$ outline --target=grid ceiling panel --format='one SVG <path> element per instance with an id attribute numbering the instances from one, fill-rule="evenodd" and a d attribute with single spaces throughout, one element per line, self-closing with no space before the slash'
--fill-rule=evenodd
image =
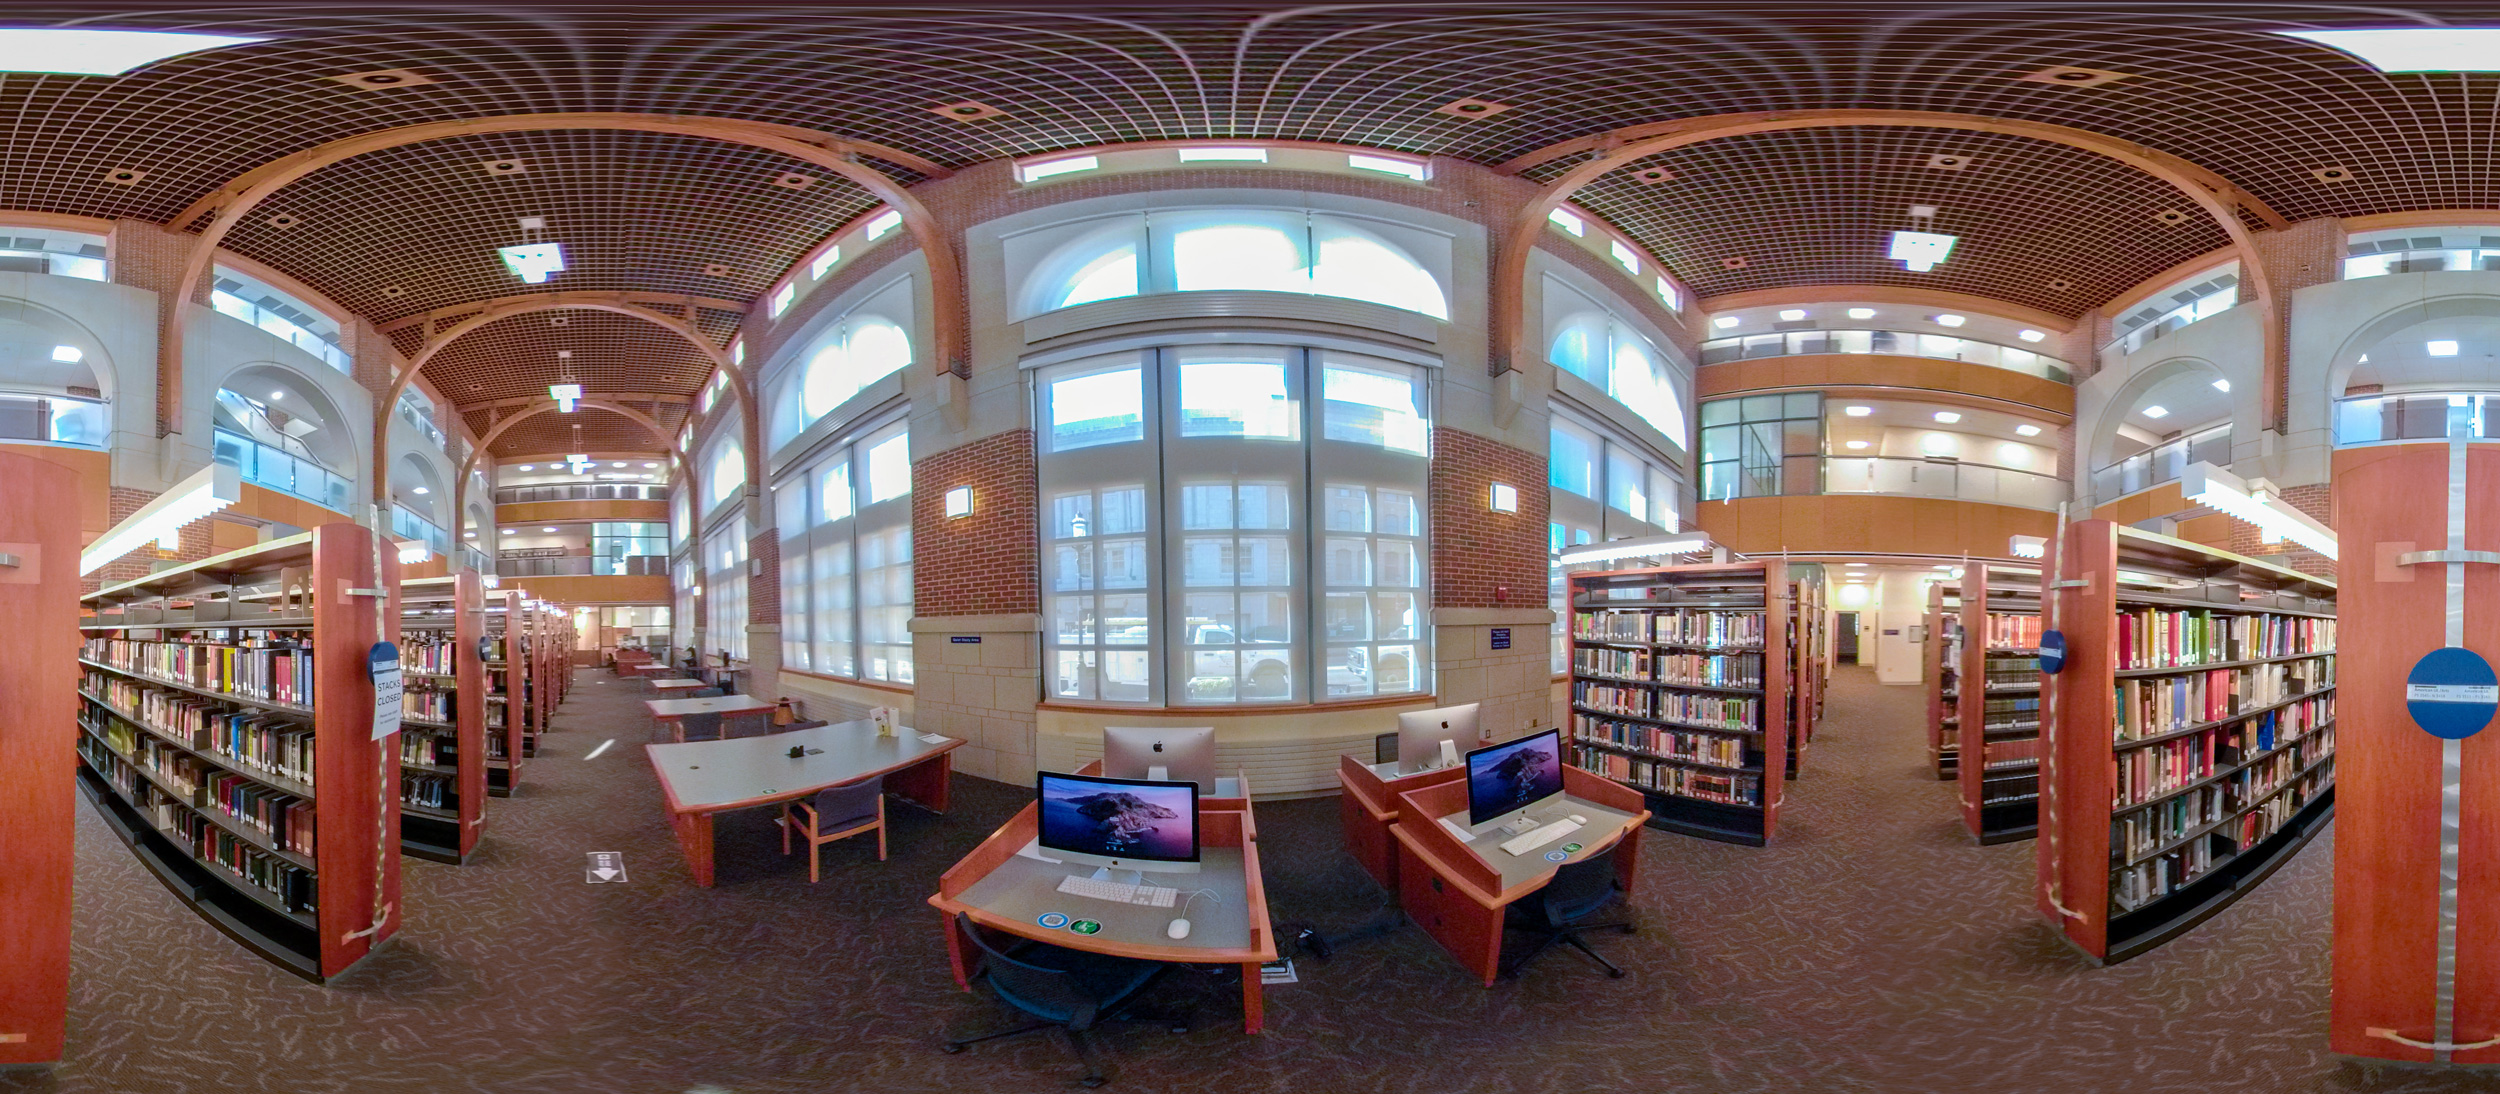
<path id="1" fill-rule="evenodd" d="M 514 315 L 488 323 L 448 346 L 427 363 L 424 374 L 445 396 L 464 408 L 503 399 L 546 396 L 548 386 L 569 377 L 592 396 L 602 392 L 695 392 L 709 377 L 712 365 L 707 357 L 673 333 L 636 318 L 590 309 Z M 558 317 L 568 321 L 561 327 L 551 322 Z M 570 359 L 557 356 L 570 350 Z"/>
<path id="2" fill-rule="evenodd" d="M 596 408 L 578 408 L 573 414 L 543 413 L 514 424 L 491 445 L 488 453 L 500 461 L 514 456 L 570 452 L 667 452 L 668 442 L 631 419 Z M 485 411 L 468 413 L 469 424 L 481 434 L 492 425 Z M 675 429 L 675 417 L 654 415 Z M 627 404 L 648 412 L 650 405 Z"/>
<path id="3" fill-rule="evenodd" d="M 1705 142 L 1638 160 L 1582 189 L 1577 201 L 1618 225 L 1685 277 L 1700 295 L 1816 283 L 1892 284 L 1978 294 L 2072 316 L 2179 262 L 2228 244 L 2227 234 L 2168 185 L 2104 156 L 2025 138 L 1920 128 L 1846 127 L 1759 134 Z M 1946 263 L 1915 274 L 1886 258 L 1891 231 L 1907 229 L 1957 235 L 1959 242 Z M 1675 177 L 1663 184 L 1638 181 L 1636 171 L 1663 167 Z M 1968 165 L 1957 171 L 1927 166 L 1934 155 L 1960 157 Z M 1934 205 L 1938 216 L 1924 223 L 1907 215 L 1911 205 Z M 2156 216 L 2166 210 L 2187 213 L 2186 223 L 2164 223 Z"/>

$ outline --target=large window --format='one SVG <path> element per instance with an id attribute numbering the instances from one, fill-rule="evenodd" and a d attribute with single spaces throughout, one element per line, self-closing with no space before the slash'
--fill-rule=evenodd
<path id="1" fill-rule="evenodd" d="M 1545 283 L 1549 362 L 1601 389 L 1677 445 L 1689 445 L 1680 390 L 1662 354 L 1630 324 L 1549 276 Z"/>
<path id="2" fill-rule="evenodd" d="M 1421 368 L 1334 350 L 1229 345 L 1176 347 L 1117 354 L 1040 370 L 1037 391 L 1044 528 L 1042 550 L 1050 694 L 1061 699 L 1175 705 L 1324 701 L 1427 691 L 1428 635 L 1424 626 L 1424 510 L 1429 436 Z"/>
<path id="3" fill-rule="evenodd" d="M 211 305 L 216 311 L 255 326 L 319 358 L 342 373 L 353 373 L 352 362 L 342 344 L 339 324 L 307 303 L 238 271 L 219 266 L 211 290 Z"/>
<path id="4" fill-rule="evenodd" d="M 747 658 L 748 595 L 747 590 L 748 532 L 745 514 L 738 514 L 705 538 L 701 557 L 706 593 L 710 600 L 704 656 L 726 651 L 733 659 Z"/>
<path id="5" fill-rule="evenodd" d="M 696 591 L 700 585 L 699 568 L 696 558 L 688 557 L 676 561 L 674 578 L 672 582 L 674 597 L 670 626 L 672 644 L 680 651 L 693 648 L 698 599 Z"/>
<path id="6" fill-rule="evenodd" d="M 658 522 L 593 522 L 591 536 L 591 573 L 607 575 L 665 574 L 669 542 L 666 524 Z"/>
<path id="7" fill-rule="evenodd" d="M 1450 263 L 1448 238 L 1402 225 L 1300 209 L 1177 209 L 1102 218 L 1022 234 L 1008 239 L 1008 262 L 1019 288 L 1018 315 L 1029 316 L 1097 301 L 1155 293 L 1227 290 L 1270 291 L 1363 300 L 1447 320 L 1448 299 L 1439 274 Z"/>
<path id="8" fill-rule="evenodd" d="M 724 425 L 722 435 L 711 447 L 704 475 L 704 510 L 707 514 L 711 509 L 741 492 L 746 482 L 746 461 L 742 446 L 734 437 L 734 425 Z"/>
<path id="9" fill-rule="evenodd" d="M 1821 395 L 1803 394 L 1745 396 L 1702 403 L 1700 410 L 1702 425 L 1702 496 L 1704 500 L 1818 493 L 1821 479 L 1822 429 Z"/>
<path id="10" fill-rule="evenodd" d="M 1549 424 L 1549 548 L 1557 552 L 1566 546 L 1679 531 L 1683 480 L 1649 450 L 1575 415 L 1557 411 Z M 1563 628 L 1569 619 L 1561 567 L 1549 566 L 1549 596 L 1555 608 L 1552 653 L 1555 671 L 1561 671 L 1564 654 Z"/>
<path id="11" fill-rule="evenodd" d="M 2131 353 L 2171 332 L 2236 307 L 2238 296 L 2237 265 L 2233 263 L 2224 269 L 2169 288 L 2150 298 L 2134 310 L 2115 319 L 2120 336 L 2114 343 L 2122 352 Z"/>
<path id="12" fill-rule="evenodd" d="M 2348 280 L 2389 274 L 2481 270 L 2500 270 L 2500 226 L 2457 226 L 2449 227 L 2417 227 L 2349 235 L 2342 275 Z"/>
<path id="13" fill-rule="evenodd" d="M 775 491 L 776 518 L 782 535 L 783 657 L 786 667 L 830 675 L 903 684 L 913 683 L 913 657 L 909 624 L 913 603 L 910 453 L 905 425 L 898 422 L 871 430 L 854 442 L 837 445 L 783 476 Z"/>
<path id="14" fill-rule="evenodd" d="M 795 361 L 778 369 L 766 384 L 771 405 L 767 449 L 775 452 L 816 422 L 835 411 L 869 385 L 912 364 L 914 350 L 906 327 L 911 321 L 911 283 L 904 279 L 876 293 L 856 308 L 820 328 Z"/>

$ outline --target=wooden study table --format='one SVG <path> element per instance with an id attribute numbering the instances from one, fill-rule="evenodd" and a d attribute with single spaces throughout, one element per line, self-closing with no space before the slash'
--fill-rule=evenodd
<path id="1" fill-rule="evenodd" d="M 950 962 L 957 983 L 969 991 L 975 946 L 962 936 L 954 917 L 964 913 L 981 927 L 1067 949 L 1160 962 L 1240 965 L 1245 1033 L 1259 1033 L 1263 1027 L 1261 966 L 1278 959 L 1248 812 L 1213 808 L 1202 798 L 1199 813 L 1201 873 L 1151 880 L 1183 890 L 1213 889 L 1188 905 L 1191 934 L 1181 941 L 1167 938 L 1167 924 L 1182 915 L 1181 907 L 1159 908 L 1088 899 L 1055 891 L 1062 878 L 1085 869 L 1062 863 L 1047 863 L 1020 853 L 1034 844 L 1038 833 L 1038 803 L 1031 803 L 941 877 L 939 891 L 928 900 L 941 914 Z M 1069 927 L 1082 920 L 1099 923 L 1099 933 L 1081 934 Z M 1061 927 L 1042 926 L 1045 918 L 1064 918 Z"/>
<path id="2" fill-rule="evenodd" d="M 652 662 L 645 662 L 634 664 L 620 664 L 619 668 L 633 677 L 641 679 L 653 679 L 677 671 L 675 667 L 664 663 Z"/>
<path id="3" fill-rule="evenodd" d="M 680 742 L 684 741 L 683 719 L 686 715 L 711 713 L 725 715 L 775 710 L 774 703 L 742 694 L 706 697 L 646 700 L 646 707 L 655 719 L 671 723 L 674 736 Z M 906 731 L 898 727 L 898 735 Z"/>
<path id="4" fill-rule="evenodd" d="M 965 742 L 944 736 L 931 741 L 914 731 L 898 726 L 893 737 L 877 737 L 873 723 L 861 720 L 753 737 L 645 746 L 665 796 L 670 820 L 698 885 L 713 885 L 713 815 L 723 811 L 767 806 L 808 797 L 821 790 L 877 777 L 884 777 L 886 790 L 942 815 L 950 804 L 951 752 Z M 804 757 L 793 759 L 787 754 L 793 746 L 805 749 Z"/>
<path id="5" fill-rule="evenodd" d="M 1368 874 L 1393 896 L 1398 892 L 1398 844 L 1391 831 L 1400 819 L 1398 794 L 1464 778 L 1464 764 L 1400 776 L 1395 774 L 1397 763 L 1367 764 L 1351 754 L 1341 756 L 1339 774 L 1341 786 L 1340 815 L 1347 847 Z"/>
<path id="6" fill-rule="evenodd" d="M 1627 896 L 1633 889 L 1641 827 L 1650 816 L 1640 792 L 1575 767 L 1564 767 L 1564 798 L 1531 814 L 1540 822 L 1575 813 L 1589 821 L 1579 832 L 1522 855 L 1512 856 L 1498 846 L 1507 837 L 1495 829 L 1478 834 L 1472 842 L 1460 842 L 1438 819 L 1453 816 L 1464 826 L 1467 810 L 1467 788 L 1463 779 L 1449 780 L 1400 792 L 1400 818 L 1391 831 L 1400 846 L 1398 877 L 1400 903 L 1407 915 L 1489 988 L 1498 978 L 1506 908 L 1544 887 L 1563 864 L 1602 854 L 1613 854 L 1618 882 Z M 1557 863 L 1545 856 L 1575 842 L 1583 848 Z"/>
<path id="7" fill-rule="evenodd" d="M 687 677 L 676 678 L 656 678 L 648 680 L 653 689 L 665 697 L 700 689 L 710 686 L 701 680 Z"/>

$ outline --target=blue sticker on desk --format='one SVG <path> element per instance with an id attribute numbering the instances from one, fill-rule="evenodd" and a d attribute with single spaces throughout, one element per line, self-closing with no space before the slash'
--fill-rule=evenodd
<path id="1" fill-rule="evenodd" d="M 2065 637 L 2061 631 L 2050 630 L 2043 633 L 2038 643 L 2038 662 L 2040 671 L 2047 675 L 2057 675 L 2063 670 L 2066 658 L 2066 646 Z"/>
<path id="2" fill-rule="evenodd" d="M 1544 857 L 1547 861 L 1560 863 L 1568 859 L 1571 853 L 1567 851 L 1559 849 L 1547 852 Z"/>
<path id="3" fill-rule="evenodd" d="M 1072 932 L 1084 935 L 1091 935 L 1099 933 L 1102 929 L 1102 925 L 1098 922 L 1089 920 L 1076 920 L 1068 927 Z"/>
<path id="4" fill-rule="evenodd" d="M 1040 926 L 1051 929 L 1058 929 L 1067 926 L 1070 921 L 1068 916 L 1054 912 L 1041 915 L 1037 921 Z"/>
<path id="5" fill-rule="evenodd" d="M 2472 736 L 2485 728 L 2500 708 L 2500 681 L 2489 662 L 2474 652 L 2457 646 L 2433 650 L 2420 659 L 2406 678 L 2406 711 L 2421 729 L 2443 739 L 2457 740 Z"/>

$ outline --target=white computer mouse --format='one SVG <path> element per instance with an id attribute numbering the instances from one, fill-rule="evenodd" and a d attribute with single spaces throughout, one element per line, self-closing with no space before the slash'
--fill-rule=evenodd
<path id="1" fill-rule="evenodd" d="M 1177 918 L 1172 920 L 1167 928 L 1167 937 L 1176 940 L 1187 938 L 1191 928 L 1191 922 L 1184 918 Z"/>
<path id="2" fill-rule="evenodd" d="M 1574 814 L 1568 818 L 1572 824 L 1585 826 L 1588 820 L 1583 816 Z"/>

